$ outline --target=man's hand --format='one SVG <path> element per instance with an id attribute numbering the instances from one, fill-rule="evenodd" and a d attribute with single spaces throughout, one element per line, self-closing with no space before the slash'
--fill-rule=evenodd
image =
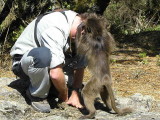
<path id="1" fill-rule="evenodd" d="M 73 87 L 76 88 L 81 88 L 82 84 L 83 77 L 84 73 L 84 68 L 79 68 L 81 69 L 76 69 L 74 72 L 74 78 Z M 83 108 L 82 103 L 81 105 L 80 100 L 78 92 L 75 90 L 73 90 L 69 99 L 66 103 L 69 105 L 71 105 L 77 108 Z"/>
<path id="2" fill-rule="evenodd" d="M 50 69 L 50 77 L 53 84 L 59 93 L 59 99 L 63 102 L 69 101 L 68 100 L 68 90 L 67 86 L 65 82 L 65 79 L 62 67 L 62 65 L 60 65 L 52 69 Z"/>
<path id="3" fill-rule="evenodd" d="M 73 90 L 69 99 L 66 103 L 67 104 L 73 106 L 77 108 L 83 108 L 82 104 L 80 102 L 79 96 L 77 91 Z"/>

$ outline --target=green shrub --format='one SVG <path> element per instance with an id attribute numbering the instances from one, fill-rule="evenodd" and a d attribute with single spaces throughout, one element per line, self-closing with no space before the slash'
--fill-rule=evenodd
<path id="1" fill-rule="evenodd" d="M 111 0 L 111 2 L 107 8 L 104 14 L 114 28 L 115 32 L 117 29 L 120 34 L 127 34 L 125 35 L 138 33 L 142 31 L 146 31 L 149 29 L 155 30 L 160 29 L 159 26 L 157 29 L 158 20 L 156 20 L 156 16 L 158 15 L 158 9 L 155 10 L 154 8 L 158 8 L 159 7 L 154 7 L 149 9 L 148 6 L 151 4 L 147 2 L 151 0 L 125 0 L 116 2 L 114 2 L 118 0 Z M 152 14 L 151 14 L 151 10 L 153 10 L 156 12 Z M 153 5 L 156 6 L 156 4 Z"/>
<path id="2" fill-rule="evenodd" d="M 21 34 L 23 31 L 25 27 L 24 28 L 21 24 L 20 27 L 11 33 L 9 37 L 9 40 L 15 42 Z"/>

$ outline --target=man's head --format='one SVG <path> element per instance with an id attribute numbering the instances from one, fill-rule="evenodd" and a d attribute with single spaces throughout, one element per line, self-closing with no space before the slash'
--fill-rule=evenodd
<path id="1" fill-rule="evenodd" d="M 77 30 L 77 28 L 81 23 L 82 21 L 80 17 L 78 16 L 76 16 L 72 24 L 70 33 L 70 37 L 73 39 L 75 39 L 76 34 Z"/>

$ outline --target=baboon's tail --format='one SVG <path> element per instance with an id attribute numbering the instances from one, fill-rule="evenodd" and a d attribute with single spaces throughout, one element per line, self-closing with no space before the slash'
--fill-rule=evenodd
<path id="1" fill-rule="evenodd" d="M 111 100 L 111 104 L 114 111 L 119 115 L 125 115 L 132 112 L 133 110 L 130 108 L 118 109 L 116 106 L 115 99 L 111 85 L 108 85 L 106 86 Z"/>

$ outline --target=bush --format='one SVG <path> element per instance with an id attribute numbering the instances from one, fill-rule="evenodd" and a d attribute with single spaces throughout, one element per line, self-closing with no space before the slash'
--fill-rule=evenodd
<path id="1" fill-rule="evenodd" d="M 106 10 L 104 15 L 106 16 L 106 17 L 114 27 L 114 31 L 113 32 L 124 34 L 131 34 L 138 33 L 141 31 L 147 31 L 148 29 L 148 28 L 152 29 L 159 24 L 159 19 L 157 19 L 155 18 L 159 15 L 159 11 L 160 9 L 158 9 L 160 4 L 155 4 L 153 1 L 157 1 L 158 3 L 160 0 L 154 0 L 151 2 L 148 2 L 152 0 L 125 0 L 116 2 L 115 0 L 112 0 L 110 4 Z M 151 15 L 151 11 L 156 11 L 152 14 Z M 147 7 L 150 6 L 151 4 L 151 3 L 153 3 L 151 7 Z"/>

